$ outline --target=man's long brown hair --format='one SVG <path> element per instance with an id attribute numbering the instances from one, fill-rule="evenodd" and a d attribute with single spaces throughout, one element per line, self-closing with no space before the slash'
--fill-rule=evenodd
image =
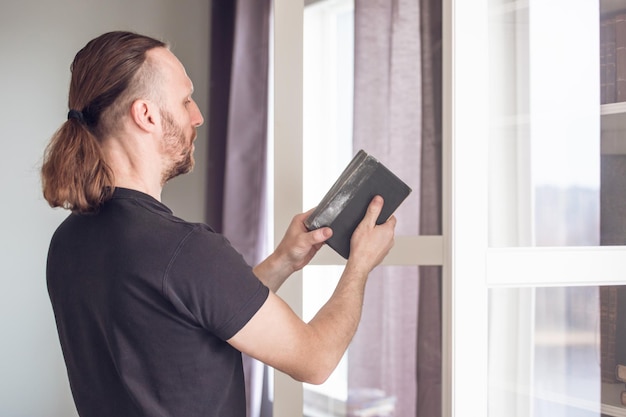
<path id="1" fill-rule="evenodd" d="M 61 207 L 80 213 L 95 212 L 111 195 L 114 188 L 113 172 L 104 160 L 100 142 L 103 138 L 116 133 L 121 121 L 128 111 L 132 102 L 138 98 L 147 98 L 154 94 L 155 80 L 159 73 L 146 58 L 146 52 L 154 48 L 167 46 L 164 42 L 134 33 L 117 31 L 104 34 L 92 40 L 77 53 L 71 66 L 71 79 L 68 102 L 69 109 L 81 112 L 82 117 L 71 117 L 55 132 L 45 151 L 41 174 L 44 197 L 52 207 Z"/>

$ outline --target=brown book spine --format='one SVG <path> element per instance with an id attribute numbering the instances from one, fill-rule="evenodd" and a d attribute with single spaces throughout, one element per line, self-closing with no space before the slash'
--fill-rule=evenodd
<path id="1" fill-rule="evenodd" d="M 615 17 L 615 56 L 616 88 L 616 101 L 621 102 L 626 101 L 626 14 L 620 14 Z"/>
<path id="2" fill-rule="evenodd" d="M 606 104 L 606 32 L 607 20 L 605 19 L 600 22 L 600 31 L 599 35 L 600 43 L 600 94 L 601 104 Z"/>
<path id="3" fill-rule="evenodd" d="M 609 103 L 613 103 L 617 101 L 616 68 L 616 19 L 612 17 L 605 20 L 604 43 L 604 59 L 605 63 L 604 78 L 605 85 L 604 90 L 605 100 L 602 104 Z M 624 19 L 622 19 L 622 23 L 626 23 L 626 15 L 624 15 Z M 626 48 L 626 37 L 624 40 L 624 45 Z M 626 75 L 626 67 L 622 70 Z M 622 52 L 626 52 L 624 48 Z"/>
<path id="4" fill-rule="evenodd" d="M 600 286 L 600 331 L 601 336 L 600 340 L 601 346 L 601 378 L 603 382 L 613 383 L 616 382 L 616 368 L 617 364 L 616 351 L 616 336 L 617 304 L 617 286 Z"/>
<path id="5" fill-rule="evenodd" d="M 603 18 L 600 24 L 600 88 L 601 104 L 612 103 L 616 101 L 616 67 L 615 18 L 613 17 Z"/>
<path id="6" fill-rule="evenodd" d="M 626 382 L 626 365 L 621 364 L 617 364 L 615 372 L 617 376 L 615 376 L 617 380 L 622 382 Z"/>

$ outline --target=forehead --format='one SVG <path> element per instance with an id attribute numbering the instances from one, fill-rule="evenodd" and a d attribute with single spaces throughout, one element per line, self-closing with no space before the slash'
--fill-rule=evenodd
<path id="1" fill-rule="evenodd" d="M 185 70 L 184 66 L 180 61 L 169 49 L 158 47 L 147 52 L 148 59 L 152 60 L 160 70 L 165 82 L 165 88 L 171 87 L 182 88 L 186 90 L 191 90 L 193 89 L 192 83 Z"/>

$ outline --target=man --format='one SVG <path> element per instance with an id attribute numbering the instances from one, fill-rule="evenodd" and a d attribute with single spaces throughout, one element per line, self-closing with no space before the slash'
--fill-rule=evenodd
<path id="1" fill-rule="evenodd" d="M 68 119 L 55 134 L 46 150 L 42 172 L 43 193 L 51 206 L 68 208 L 73 212 L 57 229 L 50 244 L 47 269 L 48 288 L 75 403 L 81 416 L 245 416 L 245 398 L 241 351 L 302 381 L 319 384 L 328 377 L 345 351 L 358 326 L 367 276 L 392 247 L 395 224 L 393 217 L 381 226 L 374 225 L 383 204 L 381 197 L 374 198 L 353 237 L 350 257 L 335 292 L 310 323 L 305 323 L 274 293 L 291 274 L 305 266 L 332 232 L 328 227 L 308 232 L 302 223 L 308 213 L 295 216 L 276 251 L 255 268 L 250 268 L 224 238 L 205 225 L 184 222 L 160 202 L 162 187 L 169 179 L 192 170 L 196 129 L 204 120 L 192 96 L 193 86 L 181 63 L 161 41 L 129 32 L 110 32 L 91 40 L 76 56 L 72 65 Z"/>

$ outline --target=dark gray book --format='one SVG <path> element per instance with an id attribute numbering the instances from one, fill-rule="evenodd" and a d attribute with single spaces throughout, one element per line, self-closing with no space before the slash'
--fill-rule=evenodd
<path id="1" fill-rule="evenodd" d="M 350 248 L 350 241 L 354 231 L 363 218 L 370 202 L 377 194 L 384 198 L 384 205 L 376 223 L 381 224 L 387 220 L 412 191 L 410 187 L 374 157 L 359 149 L 359 151 L 345 169 L 309 217 L 304 222 L 308 230 L 313 230 L 323 227 L 330 227 L 333 231 L 333 236 L 325 242 L 345 259 L 349 258 Z"/>

